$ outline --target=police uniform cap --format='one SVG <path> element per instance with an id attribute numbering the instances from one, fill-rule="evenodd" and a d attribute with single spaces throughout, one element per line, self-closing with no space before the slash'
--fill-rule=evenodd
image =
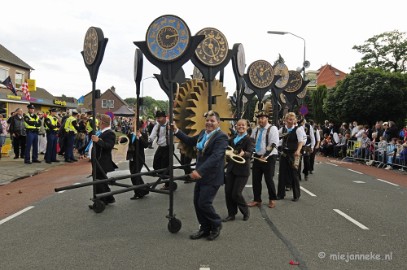
<path id="1" fill-rule="evenodd" d="M 256 116 L 257 118 L 264 117 L 269 117 L 268 113 L 265 112 L 265 111 L 261 111 L 257 113 Z"/>
<path id="2" fill-rule="evenodd" d="M 35 109 L 35 106 L 32 104 L 30 104 L 26 106 L 28 107 L 26 108 L 31 109 Z"/>

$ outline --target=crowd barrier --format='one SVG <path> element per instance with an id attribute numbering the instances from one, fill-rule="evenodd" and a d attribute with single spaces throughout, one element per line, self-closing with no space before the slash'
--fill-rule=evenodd
<path id="1" fill-rule="evenodd" d="M 391 169 L 398 169 L 402 171 L 407 171 L 407 166 L 406 157 L 401 157 L 400 154 L 403 149 L 403 146 L 389 143 L 386 144 L 378 142 L 379 143 L 369 143 L 368 145 L 364 145 L 359 141 L 354 141 L 348 140 L 346 147 L 346 156 L 337 156 L 352 161 L 358 161 L 370 166 L 375 166 L 380 168 Z"/>

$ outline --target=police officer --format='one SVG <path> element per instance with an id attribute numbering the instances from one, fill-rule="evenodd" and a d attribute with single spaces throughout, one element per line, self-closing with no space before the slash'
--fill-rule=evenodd
<path id="1" fill-rule="evenodd" d="M 64 127 L 66 134 L 66 148 L 64 158 L 65 156 L 65 162 L 70 163 L 78 161 L 78 160 L 74 158 L 73 149 L 74 151 L 74 143 L 75 137 L 78 132 L 77 128 L 78 128 L 77 120 L 78 112 L 74 109 L 73 109 L 70 116 L 66 119 Z"/>
<path id="2" fill-rule="evenodd" d="M 57 109 L 55 108 L 51 108 L 50 110 L 50 114 L 45 118 L 44 123 L 46 132 L 47 140 L 47 145 L 45 155 L 45 159 L 46 163 L 51 164 L 51 162 L 59 162 L 56 157 L 57 153 L 57 145 L 58 137 L 57 135 L 60 127 L 60 123 L 59 118 L 55 115 L 57 115 Z"/>
<path id="3" fill-rule="evenodd" d="M 26 145 L 24 161 L 25 164 L 37 163 L 41 163 L 42 162 L 38 160 L 38 132 L 41 125 L 39 116 L 38 115 L 34 113 L 35 107 L 33 104 L 31 104 L 27 106 L 28 110 L 28 113 L 24 114 L 24 123 L 26 131 Z M 30 158 L 31 146 L 32 148 L 32 161 L 31 163 Z"/>

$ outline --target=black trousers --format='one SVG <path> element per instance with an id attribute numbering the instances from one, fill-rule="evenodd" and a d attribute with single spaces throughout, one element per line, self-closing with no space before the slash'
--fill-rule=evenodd
<path id="1" fill-rule="evenodd" d="M 277 198 L 275 185 L 273 179 L 275 171 L 275 165 L 277 156 L 272 154 L 267 160 L 267 162 L 262 162 L 254 159 L 252 169 L 252 179 L 253 189 L 254 201 L 261 202 L 262 184 L 262 179 L 264 174 L 265 181 L 268 191 L 268 196 L 269 200 L 274 200 Z"/>
<path id="2" fill-rule="evenodd" d="M 135 159 L 137 160 L 132 159 L 134 160 L 129 161 L 129 166 L 130 172 L 131 174 L 135 174 L 140 173 L 143 166 L 143 162 L 140 162 L 142 161 Z M 142 176 L 138 175 L 140 176 L 131 177 L 131 181 L 133 185 L 140 185 L 144 184 L 144 182 L 142 178 Z M 147 190 L 143 189 L 139 188 L 141 189 L 135 189 L 134 192 L 136 196 L 144 196 L 148 194 L 150 192 Z"/>
<path id="3" fill-rule="evenodd" d="M 300 193 L 299 174 L 298 170 L 294 169 L 292 165 L 294 161 L 294 153 L 285 153 L 280 156 L 279 165 L 278 189 L 278 197 L 284 198 L 286 194 L 285 188 L 287 184 L 291 184 L 293 192 L 293 198 L 300 198 Z"/>
<path id="4" fill-rule="evenodd" d="M 195 184 L 194 191 L 194 198 L 193 200 L 197 218 L 202 230 L 208 232 L 219 227 L 221 224 L 221 218 L 216 212 L 213 206 L 213 201 L 220 186 L 202 184 L 202 182 L 200 181 Z"/>
<path id="5" fill-rule="evenodd" d="M 170 167 L 169 166 L 169 146 L 158 146 L 158 147 L 155 153 L 153 161 L 153 169 L 156 170 L 166 168 Z M 169 182 L 165 183 L 166 188 L 167 187 L 169 187 Z"/>
<path id="6" fill-rule="evenodd" d="M 14 137 L 13 136 L 13 141 L 12 139 L 14 153 L 16 157 L 23 157 L 25 156 L 26 142 L 26 136 L 18 135 L 20 136 Z"/>
<path id="7" fill-rule="evenodd" d="M 244 198 L 242 193 L 244 188 L 248 181 L 248 176 L 242 176 L 236 175 L 232 172 L 228 172 L 230 173 L 226 173 L 225 180 L 225 194 L 226 204 L 228 211 L 228 216 L 235 216 L 238 212 L 238 208 L 243 215 L 248 215 L 249 210 L 246 202 Z"/>
<path id="8" fill-rule="evenodd" d="M 310 157 L 311 153 L 306 153 L 302 155 L 304 168 L 303 167 L 302 173 L 306 176 L 308 176 L 310 169 Z"/>

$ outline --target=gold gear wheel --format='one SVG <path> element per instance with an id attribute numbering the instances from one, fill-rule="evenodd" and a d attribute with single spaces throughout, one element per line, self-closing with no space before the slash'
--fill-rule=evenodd
<path id="1" fill-rule="evenodd" d="M 203 129 L 205 129 L 205 119 L 203 115 L 208 109 L 208 84 L 202 80 L 193 79 L 187 81 L 179 86 L 179 92 L 174 101 L 174 119 L 176 126 L 189 136 L 195 136 Z M 228 94 L 223 86 L 223 84 L 217 80 L 213 80 L 212 83 L 212 96 L 216 96 L 216 104 L 212 104 L 212 110 L 218 112 L 221 118 L 232 118 L 232 109 L 228 98 Z M 196 157 L 196 153 L 194 149 L 185 145 L 180 141 L 178 147 L 181 152 L 190 157 Z M 229 121 L 221 121 L 220 127 L 223 132 L 227 134 L 229 133 L 230 123 Z"/>

